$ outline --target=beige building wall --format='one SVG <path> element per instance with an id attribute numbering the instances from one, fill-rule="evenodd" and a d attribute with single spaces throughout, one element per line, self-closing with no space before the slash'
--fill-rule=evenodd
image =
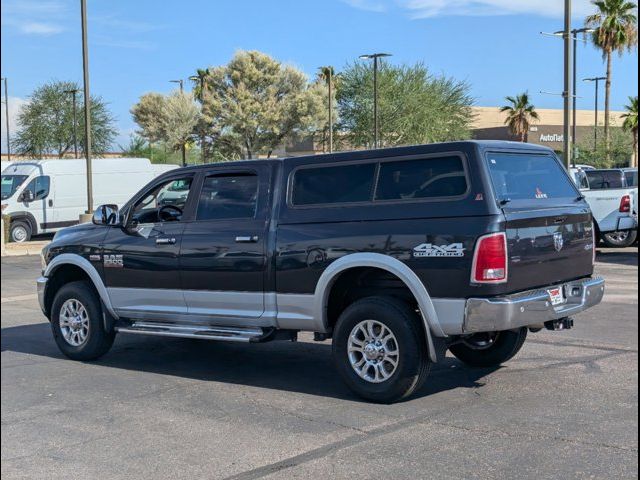
<path id="1" fill-rule="evenodd" d="M 498 107 L 471 107 L 475 116 L 472 126 L 473 129 L 490 128 L 503 127 L 506 115 L 500 112 Z M 539 121 L 533 123 L 535 124 L 563 126 L 563 110 L 557 109 L 536 109 L 540 117 Z M 594 126 L 595 112 L 592 110 L 576 110 L 576 126 Z M 621 126 L 623 121 L 622 116 L 624 112 L 616 111 L 611 111 L 611 123 L 615 126 Z M 599 124 L 604 125 L 604 110 L 599 110 Z"/>

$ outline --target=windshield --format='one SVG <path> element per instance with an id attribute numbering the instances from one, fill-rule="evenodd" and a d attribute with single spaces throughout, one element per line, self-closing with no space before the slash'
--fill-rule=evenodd
<path id="1" fill-rule="evenodd" d="M 1 199 L 3 200 L 7 199 L 13 195 L 16 191 L 24 182 L 28 177 L 27 175 L 2 175 L 1 184 Z"/>
<path id="2" fill-rule="evenodd" d="M 520 154 L 503 152 L 505 153 L 489 153 L 487 157 L 489 170 L 498 200 L 506 202 L 520 200 L 526 200 L 541 201 L 546 199 L 575 198 L 578 194 L 573 183 L 557 159 L 551 155 L 539 154 Z"/>

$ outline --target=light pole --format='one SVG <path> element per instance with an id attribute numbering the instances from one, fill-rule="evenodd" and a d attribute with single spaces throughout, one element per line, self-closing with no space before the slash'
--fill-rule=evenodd
<path id="1" fill-rule="evenodd" d="M 180 92 L 183 92 L 183 80 L 181 79 L 177 79 L 179 80 L 169 80 L 170 83 L 178 83 L 179 85 Z"/>
<path id="2" fill-rule="evenodd" d="M 186 162 L 186 150 L 184 142 L 181 146 L 181 148 L 182 166 L 185 167 L 187 163 Z M 169 80 L 170 83 L 177 83 L 179 84 L 179 88 L 181 93 L 183 92 L 183 82 L 182 78 L 177 80 Z"/>
<path id="3" fill-rule="evenodd" d="M 332 93 L 334 70 L 332 66 L 324 66 L 319 69 L 324 77 L 325 75 L 328 86 L 328 113 L 329 147 L 329 153 L 333 153 L 333 110 Z"/>
<path id="4" fill-rule="evenodd" d="M 365 59 L 373 59 L 374 100 L 374 148 L 379 148 L 379 129 L 378 106 L 377 78 L 378 66 L 378 59 L 381 58 L 391 56 L 391 54 L 385 53 L 375 53 L 373 54 L 368 54 L 362 55 L 358 58 Z"/>
<path id="5" fill-rule="evenodd" d="M 198 83 L 200 88 L 200 101 L 203 106 L 204 104 L 205 80 L 205 75 L 199 72 L 198 75 L 193 75 L 188 78 L 192 81 Z M 201 148 L 201 152 L 202 160 L 203 164 L 206 163 L 205 140 L 205 136 L 203 132 L 200 137 Z"/>
<path id="6" fill-rule="evenodd" d="M 78 160 L 78 155 L 77 132 L 77 109 L 76 96 L 79 90 L 77 89 L 72 89 L 64 91 L 64 93 L 72 94 L 72 100 L 73 122 L 73 131 L 74 153 L 74 158 Z"/>
<path id="7" fill-rule="evenodd" d="M 7 77 L 2 77 L 2 81 L 4 82 L 5 109 L 6 131 L 7 139 L 6 137 L 7 157 L 8 161 L 11 161 L 10 137 L 9 113 L 8 104 L 8 90 L 7 81 L 8 83 Z"/>
<path id="8" fill-rule="evenodd" d="M 597 147 L 598 133 L 598 102 L 599 82 L 607 79 L 603 76 L 599 77 L 586 78 L 582 81 L 595 82 L 595 94 L 594 109 L 595 113 L 594 126 L 594 151 Z"/>
<path id="9" fill-rule="evenodd" d="M 572 104 L 572 133 L 570 141 L 572 146 L 573 158 L 575 163 L 576 154 L 577 124 L 577 104 L 576 106 L 577 98 L 577 46 L 578 34 L 585 33 L 592 33 L 596 30 L 589 28 L 581 28 L 577 29 L 573 29 L 570 31 L 573 44 L 573 68 L 572 74 L 573 78 L 572 83 L 573 87 Z M 554 32 L 554 35 L 564 35 L 563 30 L 558 32 Z"/>
<path id="10" fill-rule="evenodd" d="M 88 48 L 87 33 L 87 21 L 86 0 L 81 0 L 81 14 L 82 36 L 83 68 L 84 103 L 85 133 L 85 149 L 87 184 L 87 208 L 86 215 L 90 216 L 93 210 L 92 179 L 91 144 L 91 125 L 90 120 L 91 104 L 89 82 Z M 81 222 L 89 219 L 81 216 Z"/>

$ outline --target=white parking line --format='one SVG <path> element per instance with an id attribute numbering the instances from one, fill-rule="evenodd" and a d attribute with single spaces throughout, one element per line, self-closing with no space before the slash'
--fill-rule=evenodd
<path id="1" fill-rule="evenodd" d="M 37 294 L 30 294 L 28 295 L 23 295 L 7 297 L 1 298 L 1 302 L 2 304 L 7 303 L 21 301 L 28 300 L 37 299 Z"/>

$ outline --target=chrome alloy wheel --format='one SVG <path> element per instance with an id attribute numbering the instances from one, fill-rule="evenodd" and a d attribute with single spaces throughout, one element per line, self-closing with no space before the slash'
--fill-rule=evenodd
<path id="1" fill-rule="evenodd" d="M 76 299 L 68 299 L 63 304 L 60 310 L 59 319 L 60 330 L 65 341 L 72 346 L 76 347 L 82 345 L 87 339 L 89 331 L 89 317 L 86 309 L 82 303 Z"/>
<path id="2" fill-rule="evenodd" d="M 24 242 L 27 240 L 28 234 L 26 228 L 21 225 L 19 225 L 14 227 L 11 231 L 11 238 L 13 242 L 20 243 Z"/>
<path id="3" fill-rule="evenodd" d="M 384 324 L 375 320 L 364 320 L 357 324 L 351 331 L 347 347 L 350 364 L 358 376 L 371 383 L 380 383 L 389 379 L 397 369 L 399 360 L 399 349 L 397 341 L 392 331 Z"/>

